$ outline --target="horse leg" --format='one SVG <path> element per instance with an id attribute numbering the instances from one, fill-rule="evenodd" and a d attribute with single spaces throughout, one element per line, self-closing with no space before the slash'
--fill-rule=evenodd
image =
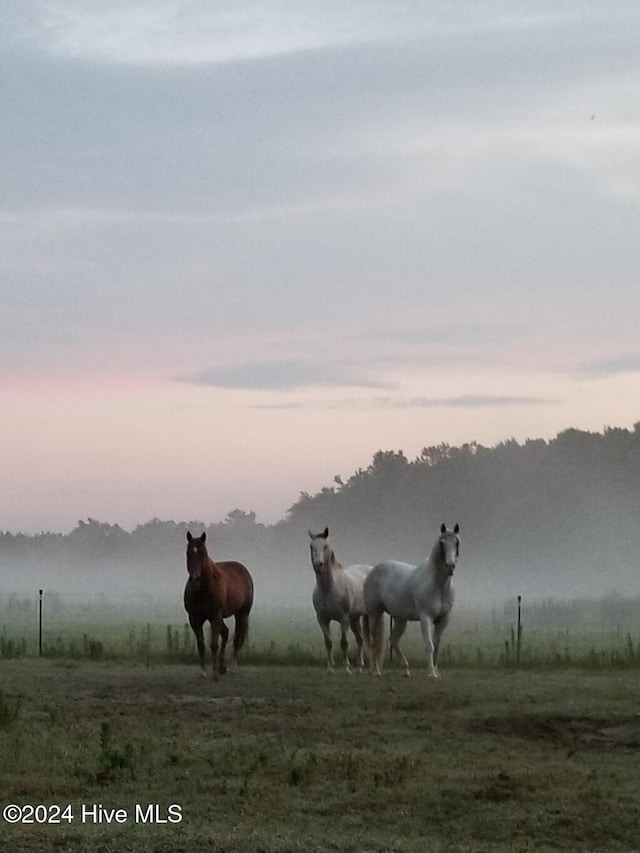
<path id="1" fill-rule="evenodd" d="M 343 655 L 346 672 L 351 675 L 350 664 L 348 654 L 348 640 L 347 633 L 349 625 L 349 621 L 348 617 L 344 617 L 340 620 L 341 636 L 341 640 L 340 644 Z"/>
<path id="2" fill-rule="evenodd" d="M 419 617 L 421 629 L 427 657 L 427 676 L 437 678 L 439 677 L 435 666 L 435 659 L 434 626 L 432 621 L 426 614 L 422 613 Z"/>
<path id="3" fill-rule="evenodd" d="M 218 654 L 218 641 L 220 636 L 223 632 L 222 629 L 224 625 L 222 618 L 220 614 L 217 614 L 210 619 L 211 629 L 211 648 L 213 660 L 213 680 L 215 681 L 219 680 L 220 674 L 220 670 Z"/>
<path id="4" fill-rule="evenodd" d="M 364 668 L 363 634 L 360 617 L 355 616 L 350 618 L 350 626 L 356 640 L 358 652 L 358 670 L 361 672 Z"/>
<path id="5" fill-rule="evenodd" d="M 322 632 L 324 639 L 327 656 L 327 669 L 332 670 L 334 666 L 331 635 L 330 630 L 330 621 L 318 615 L 317 620 Z"/>
<path id="6" fill-rule="evenodd" d="M 409 663 L 400 646 L 399 642 L 406 628 L 407 621 L 405 620 L 394 618 L 393 625 L 390 635 L 390 649 L 398 654 L 402 665 L 404 668 L 404 675 L 409 678 L 410 675 Z"/>
<path id="7" fill-rule="evenodd" d="M 227 670 L 225 660 L 225 653 L 229 635 L 229 629 L 222 619 L 220 626 L 220 631 L 221 643 L 219 653 L 219 670 L 221 675 L 225 674 Z"/>
<path id="8" fill-rule="evenodd" d="M 362 634 L 364 645 L 365 654 L 368 662 L 370 671 L 373 671 L 372 639 L 371 636 L 370 621 L 369 616 L 365 613 L 362 619 Z"/>
<path id="9" fill-rule="evenodd" d="M 190 625 L 195 636 L 200 663 L 202 677 L 206 678 L 207 674 L 205 660 L 205 644 L 203 628 L 203 623 L 198 621 L 190 615 L 189 618 Z"/>
<path id="10" fill-rule="evenodd" d="M 434 650 L 433 659 L 436 676 L 439 677 L 437 662 L 438 655 L 441 637 L 449 621 L 449 613 L 439 616 L 434 622 Z"/>

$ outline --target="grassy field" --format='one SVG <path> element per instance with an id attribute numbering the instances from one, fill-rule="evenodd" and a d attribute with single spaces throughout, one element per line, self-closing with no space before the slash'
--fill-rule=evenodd
<path id="1" fill-rule="evenodd" d="M 118 605 L 94 599 L 84 604 L 67 605 L 56 610 L 45 601 L 42 639 L 44 657 L 63 659 L 83 659 L 153 663 L 185 663 L 195 660 L 195 643 L 180 602 Z M 607 613 L 592 613 L 585 605 L 570 619 L 559 606 L 546 623 L 538 611 L 525 612 L 520 664 L 526 667 L 559 667 L 576 666 L 589 669 L 640 668 L 640 639 L 636 612 L 624 613 L 624 620 Z M 440 662 L 449 667 L 502 667 L 516 663 L 516 604 L 496 612 L 466 612 L 458 607 L 443 639 Z M 324 661 L 324 645 L 310 605 L 305 608 L 261 609 L 252 615 L 249 642 L 245 654 L 245 663 L 276 665 L 316 665 Z M 16 657 L 33 657 L 38 655 L 38 625 L 37 602 L 30 600 L 24 609 L 0 607 L 0 660 Z M 402 644 L 410 660 L 424 664 L 424 653 L 418 625 L 410 624 Z M 613 612 L 625 611 L 617 599 Z M 333 628 L 338 656 L 337 627 Z"/>
<path id="2" fill-rule="evenodd" d="M 53 811 L 37 810 L 32 823 L 1 826 L 2 848 L 16 853 L 48 851 L 136 853 L 335 851 L 630 851 L 640 849 L 640 803 L 638 775 L 640 681 L 636 667 L 606 668 L 474 666 L 443 668 L 441 681 L 429 681 L 422 666 L 410 680 L 390 669 L 379 679 L 364 675 L 328 674 L 320 664 L 301 666 L 243 665 L 216 684 L 201 679 L 194 659 L 190 664 L 25 657 L 0 660 L 0 797 L 3 804 L 60 806 L 62 822 L 46 825 L 37 822 Z M 180 823 L 135 821 L 155 804 L 160 820 L 181 817 Z M 117 808 L 123 823 L 105 822 Z"/>

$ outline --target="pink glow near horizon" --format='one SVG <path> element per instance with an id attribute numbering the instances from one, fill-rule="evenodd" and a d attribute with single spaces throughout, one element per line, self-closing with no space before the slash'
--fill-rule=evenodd
<path id="1" fill-rule="evenodd" d="M 324 407 L 322 393 L 308 394 L 307 408 L 254 408 L 255 396 L 252 392 L 220 391 L 177 383 L 121 388 L 110 382 L 89 392 L 84 388 L 38 396 L 31 388 L 12 410 L 4 406 L 3 468 L 5 476 L 1 491 L 0 528 L 7 530 L 66 532 L 88 515 L 129 529 L 154 517 L 177 520 L 219 521 L 233 508 L 255 511 L 265 524 L 278 521 L 303 491 L 313 493 L 330 484 L 337 473 L 344 479 L 368 464 L 378 449 L 403 450 L 411 460 L 425 447 L 443 442 L 454 445 L 474 441 L 490 446 L 506 439 L 549 438 L 568 426 L 600 431 L 607 425 L 631 426 L 636 420 L 631 394 L 638 390 L 634 376 L 600 388 L 604 419 L 590 394 L 582 392 L 570 405 L 534 406 L 535 420 L 530 405 L 506 406 L 498 415 L 493 408 L 352 408 L 348 400 L 341 409 L 333 398 L 330 407 Z"/>

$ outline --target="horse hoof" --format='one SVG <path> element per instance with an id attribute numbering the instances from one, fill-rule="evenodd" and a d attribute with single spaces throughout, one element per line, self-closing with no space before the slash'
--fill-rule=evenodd
<path id="1" fill-rule="evenodd" d="M 206 670 L 201 670 L 201 674 L 200 672 L 201 678 L 205 679 L 207 678 L 207 674 Z"/>
<path id="2" fill-rule="evenodd" d="M 411 674 L 409 670 L 405 670 L 402 674 L 402 677 L 406 678 L 410 678 L 411 676 Z"/>

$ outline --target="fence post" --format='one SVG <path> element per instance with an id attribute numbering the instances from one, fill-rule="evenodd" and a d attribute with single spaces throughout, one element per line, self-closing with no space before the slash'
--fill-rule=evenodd
<path id="1" fill-rule="evenodd" d="M 516 646 L 516 660 L 518 665 L 520 664 L 521 644 L 522 633 L 521 612 L 521 608 L 522 596 L 518 594 L 517 599 L 517 623 Z"/>
<path id="2" fill-rule="evenodd" d="M 39 589 L 39 619 L 38 638 L 38 642 L 39 656 L 42 657 L 42 619 L 43 597 L 43 589 Z"/>

